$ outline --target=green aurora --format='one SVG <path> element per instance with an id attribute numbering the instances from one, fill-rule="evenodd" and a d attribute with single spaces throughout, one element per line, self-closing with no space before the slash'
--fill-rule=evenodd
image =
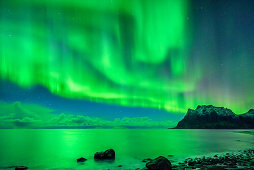
<path id="1" fill-rule="evenodd" d="M 9 0 L 0 2 L 0 78 L 11 81 L 25 88 L 29 88 L 35 85 L 42 85 L 54 94 L 71 99 L 82 99 L 91 101 L 135 107 L 148 107 L 162 109 L 175 113 L 185 113 L 188 108 L 193 108 L 200 104 L 211 104 L 228 107 L 239 114 L 248 110 L 250 105 L 239 102 L 225 92 L 221 93 L 221 89 L 216 93 L 217 88 L 201 90 L 199 84 L 207 74 L 202 62 L 196 62 L 190 59 L 193 40 L 193 32 L 191 6 L 187 0 L 179 0 L 175 1 L 165 0 L 102 0 L 98 1 L 92 0 L 39 0 L 35 1 L 31 0 Z"/>

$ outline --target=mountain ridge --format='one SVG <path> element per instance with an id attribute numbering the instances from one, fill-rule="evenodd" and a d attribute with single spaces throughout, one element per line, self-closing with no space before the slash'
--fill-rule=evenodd
<path id="1" fill-rule="evenodd" d="M 250 109 L 248 112 L 238 115 L 236 114 L 231 110 L 227 108 L 221 107 L 216 107 L 212 105 L 199 105 L 195 110 L 191 109 L 188 109 L 187 113 L 184 118 L 180 121 L 178 123 L 175 129 L 253 129 L 254 127 L 254 109 Z"/>

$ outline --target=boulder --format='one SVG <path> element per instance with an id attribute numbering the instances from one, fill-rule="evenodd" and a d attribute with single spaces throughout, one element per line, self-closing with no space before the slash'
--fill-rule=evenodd
<path id="1" fill-rule="evenodd" d="M 105 159 L 111 160 L 115 159 L 115 151 L 113 149 L 109 149 L 104 152 L 96 152 L 94 156 L 94 159 L 99 160 L 107 160 Z"/>
<path id="2" fill-rule="evenodd" d="M 78 158 L 77 161 L 79 163 L 85 162 L 87 159 L 82 157 L 80 158 Z"/>
<path id="3" fill-rule="evenodd" d="M 172 168 L 172 166 L 169 160 L 166 158 L 162 156 L 160 156 L 156 158 L 147 163 L 146 164 L 147 169 L 150 170 L 171 170 Z"/>

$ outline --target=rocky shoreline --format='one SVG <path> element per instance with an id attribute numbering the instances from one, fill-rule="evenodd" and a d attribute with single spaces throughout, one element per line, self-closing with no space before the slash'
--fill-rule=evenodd
<path id="1" fill-rule="evenodd" d="M 145 168 L 139 168 L 136 170 L 167 170 L 174 169 L 172 170 L 190 169 L 215 170 L 220 169 L 218 170 L 229 169 L 254 169 L 254 149 L 248 149 L 250 150 L 246 150 L 240 151 L 236 153 L 228 153 L 220 155 L 218 154 L 213 155 L 215 156 L 205 157 L 207 156 L 192 158 L 188 158 L 181 162 L 172 165 L 168 163 L 168 158 L 166 161 L 166 158 L 161 156 L 155 159 L 144 159 L 147 163 Z M 153 163 L 155 168 L 151 168 L 150 166 L 151 162 Z"/>
<path id="2" fill-rule="evenodd" d="M 155 159 L 144 159 L 147 163 L 145 168 L 139 168 L 136 170 L 167 170 L 174 169 L 172 170 L 191 169 L 214 170 L 241 169 L 245 170 L 246 169 L 254 169 L 254 149 L 248 149 L 250 150 L 246 150 L 240 151 L 236 153 L 227 153 L 222 155 L 216 154 L 214 156 L 206 157 L 206 156 L 194 158 L 188 158 L 181 162 L 171 165 L 170 160 L 169 163 L 167 158 L 161 156 Z M 153 165 L 152 169 L 151 167 L 151 162 Z"/>
<path id="3" fill-rule="evenodd" d="M 230 152 L 223 154 L 216 154 L 212 156 L 207 156 L 192 158 L 187 158 L 180 162 L 172 162 L 168 159 L 162 156 L 160 156 L 154 159 L 148 158 L 141 161 L 146 163 L 145 167 L 141 168 L 137 168 L 134 170 L 175 170 L 190 169 L 213 170 L 224 170 L 243 169 L 241 170 L 250 169 L 254 169 L 254 149 L 250 149 L 246 150 L 242 150 L 237 152 Z M 95 153 L 95 160 L 115 160 L 115 153 L 113 149 L 109 149 L 104 152 L 99 152 Z M 12 168 L 19 170 L 29 169 L 28 167 L 22 166 L 7 167 Z M 77 159 L 77 162 L 80 163 L 84 162 L 88 159 L 82 157 L 82 158 Z M 122 165 L 121 165 L 116 166 L 120 169 L 131 169 Z M 168 156 L 172 158 L 172 155 Z"/>
<path id="4" fill-rule="evenodd" d="M 228 153 L 221 155 L 217 154 L 211 157 L 208 157 L 188 158 L 184 160 L 186 161 L 180 162 L 176 165 L 172 166 L 172 169 L 184 169 L 188 168 L 193 169 L 254 169 L 254 149 L 250 149 L 248 150 L 240 151 L 236 153 Z"/>

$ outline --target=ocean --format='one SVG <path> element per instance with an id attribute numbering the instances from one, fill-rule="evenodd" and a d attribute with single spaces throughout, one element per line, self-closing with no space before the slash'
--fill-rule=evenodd
<path id="1" fill-rule="evenodd" d="M 240 133 L 236 133 L 237 130 L 191 130 L 169 129 L 2 129 L 0 132 L 0 168 L 5 169 L 11 166 L 26 166 L 30 169 L 107 169 L 133 169 L 145 167 L 145 164 L 142 160 L 148 158 L 155 158 L 159 156 L 166 156 L 173 164 L 188 157 L 207 155 L 207 156 L 218 153 L 231 152 L 251 148 L 254 146 L 254 135 Z M 93 157 L 95 152 L 104 151 L 111 148 L 116 151 L 116 157 L 115 161 L 94 161 Z M 76 158 L 84 157 L 88 159 L 84 164 L 77 163 Z"/>

